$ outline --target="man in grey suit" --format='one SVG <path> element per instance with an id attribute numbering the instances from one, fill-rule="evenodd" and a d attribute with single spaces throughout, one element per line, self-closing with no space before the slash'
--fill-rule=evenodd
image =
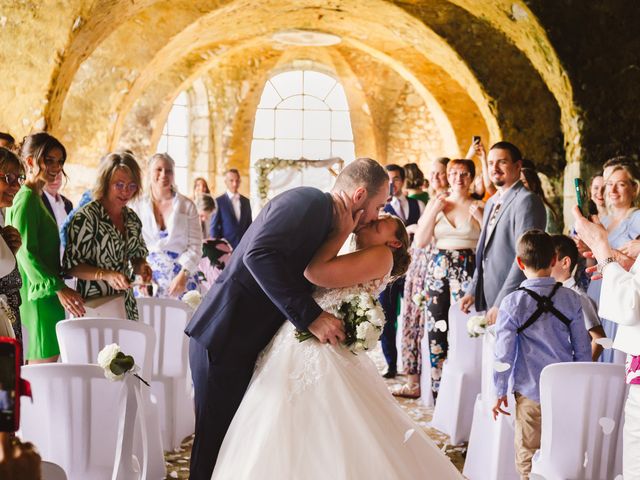
<path id="1" fill-rule="evenodd" d="M 495 323 L 499 305 L 504 297 L 515 290 L 526 277 L 516 264 L 516 243 L 519 237 L 528 230 L 535 229 L 546 230 L 546 214 L 543 202 L 539 196 L 526 189 L 520 179 L 522 156 L 520 150 L 509 142 L 501 141 L 492 146 L 488 155 L 488 166 L 491 179 L 497 188 L 497 193 L 490 198 L 485 206 L 483 218 L 483 229 L 476 248 L 476 268 L 473 279 L 460 304 L 462 311 L 468 313 L 470 307 L 475 304 L 476 311 L 486 311 L 487 324 Z"/>

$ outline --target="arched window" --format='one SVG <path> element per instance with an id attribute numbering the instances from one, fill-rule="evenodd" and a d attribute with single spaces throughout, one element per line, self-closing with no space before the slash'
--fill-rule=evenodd
<path id="1" fill-rule="evenodd" d="M 166 152 L 175 160 L 175 182 L 179 191 L 184 194 L 189 195 L 188 185 L 189 147 L 189 98 L 186 91 L 182 91 L 176 98 L 163 129 L 157 148 L 157 152 Z"/>
<path id="2" fill-rule="evenodd" d="M 267 81 L 256 113 L 251 153 L 251 164 L 261 158 L 269 158 L 298 159 L 302 157 L 309 159 L 324 159 L 338 156 L 348 163 L 355 158 L 354 144 L 347 99 L 342 85 L 331 76 L 316 71 L 306 70 L 297 70 L 278 74 Z"/>

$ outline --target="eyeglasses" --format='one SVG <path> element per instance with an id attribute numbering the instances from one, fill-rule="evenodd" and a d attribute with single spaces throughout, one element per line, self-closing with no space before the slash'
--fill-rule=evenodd
<path id="1" fill-rule="evenodd" d="M 132 182 L 133 183 L 126 184 L 123 182 L 117 182 L 113 184 L 113 186 L 118 192 L 121 192 L 126 190 L 130 193 L 134 193 L 138 190 L 138 186 L 137 184 Z"/>
<path id="2" fill-rule="evenodd" d="M 464 179 L 470 177 L 470 172 L 462 172 L 453 170 L 448 173 L 448 176 L 456 177 L 457 176 Z"/>
<path id="3" fill-rule="evenodd" d="M 0 172 L 0 178 L 1 178 L 9 185 L 15 185 L 22 186 L 26 180 L 26 176 L 23 174 L 19 174 L 19 175 L 12 173 L 4 173 Z"/>

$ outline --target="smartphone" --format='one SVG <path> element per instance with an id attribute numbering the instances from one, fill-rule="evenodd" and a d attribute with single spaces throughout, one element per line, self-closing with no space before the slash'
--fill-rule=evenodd
<path id="1" fill-rule="evenodd" d="M 389 182 L 389 196 L 393 197 L 395 193 L 395 190 L 393 182 Z"/>
<path id="2" fill-rule="evenodd" d="M 583 180 L 579 178 L 574 178 L 574 185 L 576 194 L 576 198 L 578 206 L 582 214 L 585 218 L 590 219 L 589 202 L 585 185 Z"/>
<path id="3" fill-rule="evenodd" d="M 479 136 L 473 136 L 472 139 L 472 143 L 475 144 L 479 143 L 481 141 L 481 137 Z"/>
<path id="4" fill-rule="evenodd" d="M 0 337 L 0 431 L 5 432 L 15 432 L 19 427 L 20 374 L 19 376 L 20 364 L 20 346 L 17 340 L 6 337 Z"/>

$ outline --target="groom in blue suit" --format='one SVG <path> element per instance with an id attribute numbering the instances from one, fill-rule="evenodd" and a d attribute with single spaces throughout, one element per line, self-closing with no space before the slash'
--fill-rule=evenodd
<path id="1" fill-rule="evenodd" d="M 300 187 L 282 193 L 267 204 L 247 231 L 232 255 L 230 262 L 195 312 L 185 332 L 190 338 L 190 361 L 195 393 L 196 428 L 190 467 L 190 480 L 210 480 L 223 439 L 251 378 L 257 357 L 273 337 L 285 320 L 291 321 L 299 330 L 312 332 L 321 342 L 337 343 L 344 339 L 344 329 L 341 321 L 318 306 L 311 296 L 312 287 L 303 274 L 307 265 L 332 228 L 334 199 L 331 194 L 309 187 Z M 388 198 L 388 179 L 385 171 L 375 160 L 360 158 L 346 166 L 336 180 L 332 193 L 345 192 L 353 201 L 352 213 L 362 210 L 359 227 L 374 221 Z"/>
<path id="2" fill-rule="evenodd" d="M 241 178 L 237 169 L 230 169 L 225 174 L 225 183 L 228 191 L 216 198 L 217 210 L 211 221 L 210 228 L 210 236 L 213 238 L 225 238 L 231 245 L 235 249 L 252 222 L 252 216 L 250 202 L 248 198 L 241 195 L 238 191 L 241 182 Z"/>

